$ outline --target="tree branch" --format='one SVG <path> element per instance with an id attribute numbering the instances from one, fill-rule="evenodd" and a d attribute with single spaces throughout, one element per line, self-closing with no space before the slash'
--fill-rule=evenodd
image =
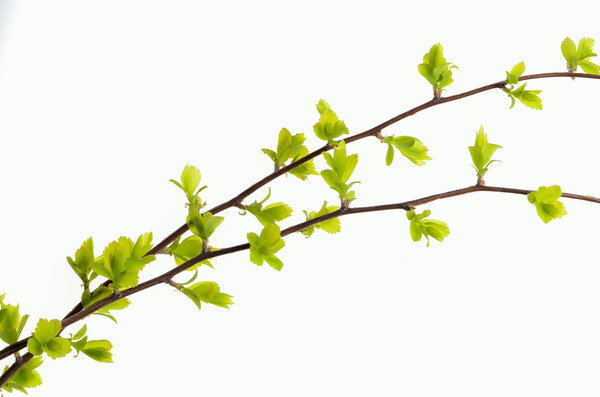
<path id="1" fill-rule="evenodd" d="M 206 252 L 163 274 L 129 289 L 122 291 L 117 295 L 112 295 L 84 309 L 79 302 L 63 319 L 61 324 L 63 329 L 101 308 L 115 301 L 151 287 L 171 280 L 173 276 L 202 261 L 211 258 L 247 249 L 251 246 L 246 243 L 216 251 Z M 466 194 L 479 191 L 488 191 L 518 194 L 529 194 L 530 190 L 475 185 L 470 187 L 438 194 L 402 203 L 388 204 L 368 207 L 342 208 L 329 214 L 289 227 L 281 232 L 282 237 L 329 219 L 351 214 L 398 209 L 408 210 L 412 206 L 416 206 L 437 200 Z M 504 80 L 447 97 L 435 98 L 396 116 L 370 129 L 343 139 L 347 144 L 371 136 L 377 136 L 385 128 L 401 120 L 428 108 L 467 97 L 493 89 L 502 89 L 507 85 Z M 209 210 L 213 214 L 238 205 L 248 196 L 283 174 L 331 149 L 333 145 L 327 144 L 302 158 L 274 172 L 258 181 L 231 199 Z M 519 81 L 547 78 L 562 77 L 600 79 L 600 75 L 592 75 L 583 73 L 561 72 L 553 72 L 520 76 Z M 154 255 L 160 253 L 172 242 L 189 229 L 185 223 L 152 248 L 146 255 Z M 17 358 L 15 362 L 0 378 L 0 388 L 28 361 L 34 356 L 28 353 L 23 356 Z M 26 338 L 0 350 L 0 360 L 18 352 L 25 347 L 29 338 Z M 563 193 L 561 197 L 600 203 L 600 199 L 593 197 L 567 193 Z M 109 281 L 103 283 L 108 286 Z"/>

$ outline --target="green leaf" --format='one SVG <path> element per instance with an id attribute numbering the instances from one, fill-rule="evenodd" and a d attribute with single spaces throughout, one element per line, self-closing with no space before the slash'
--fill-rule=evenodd
<path id="1" fill-rule="evenodd" d="M 439 98 L 443 88 L 449 85 L 453 82 L 451 69 L 457 67 L 450 64 L 443 56 L 443 47 L 439 43 L 433 45 L 428 53 L 425 54 L 423 58 L 423 63 L 418 66 L 418 70 L 421 75 L 426 78 L 433 88 L 435 97 Z"/>
<path id="2" fill-rule="evenodd" d="M 388 150 L 387 155 L 390 156 L 391 149 L 390 144 L 394 146 L 402 155 L 415 164 L 419 166 L 424 165 L 426 160 L 432 160 L 428 155 L 428 149 L 421 141 L 416 138 L 408 136 L 400 136 L 398 137 L 390 136 L 384 138 L 383 141 L 388 144 Z M 393 160 L 393 153 L 391 157 Z M 387 162 L 387 156 L 386 158 L 386 164 Z"/>
<path id="3" fill-rule="evenodd" d="M 42 346 L 49 342 L 53 338 L 59 333 L 62 328 L 60 320 L 55 319 L 49 320 L 41 318 L 38 322 L 35 330 L 33 335 Z"/>
<path id="4" fill-rule="evenodd" d="M 1 331 L 0 332 L 0 339 L 4 341 L 6 343 L 10 345 L 17 342 L 18 338 L 17 333 L 15 329 L 5 329 Z"/>
<path id="5" fill-rule="evenodd" d="M 509 84 L 517 84 L 519 80 L 519 77 L 524 73 L 525 69 L 525 64 L 524 62 L 520 62 L 513 67 L 510 72 L 506 72 L 507 74 L 507 78 L 506 83 Z"/>
<path id="6" fill-rule="evenodd" d="M 89 357 L 99 362 L 105 362 L 109 363 L 113 362 L 111 350 L 113 346 L 108 340 L 92 340 L 87 342 L 85 346 L 81 351 Z"/>
<path id="7" fill-rule="evenodd" d="M 201 308 L 201 302 L 212 304 L 221 307 L 226 308 L 233 303 L 231 295 L 220 292 L 220 287 L 216 282 L 208 281 L 203 281 L 186 288 L 179 289 L 194 302 L 199 309 Z"/>
<path id="8" fill-rule="evenodd" d="M 425 219 L 431 214 L 431 210 L 425 210 L 422 214 L 417 214 L 413 211 L 407 211 L 407 217 L 410 221 L 410 234 L 413 241 L 416 242 L 421 240 L 422 236 L 425 236 L 427 240 L 427 247 L 429 247 L 429 236 L 441 242 L 451 233 L 446 223 L 435 219 Z"/>
<path id="9" fill-rule="evenodd" d="M 43 352 L 42 345 L 35 338 L 31 338 L 27 340 L 28 351 L 35 356 L 40 356 Z"/>
<path id="10" fill-rule="evenodd" d="M 317 109 L 320 114 L 319 122 L 314 125 L 313 129 L 317 137 L 320 139 L 330 142 L 342 135 L 349 133 L 348 129 L 343 121 L 339 120 L 337 115 L 329 106 L 325 101 L 321 100 L 317 105 Z"/>
<path id="11" fill-rule="evenodd" d="M 183 170 L 180 177 L 181 183 L 183 187 L 184 192 L 189 196 L 193 196 L 201 180 L 201 174 L 199 170 L 195 167 L 190 165 L 186 165 Z"/>
<path id="12" fill-rule="evenodd" d="M 42 384 L 42 380 L 39 374 L 35 369 L 41 365 L 43 361 L 41 357 L 34 357 L 26 362 L 4 386 L 7 391 L 10 391 L 5 386 L 9 386 L 15 389 L 23 392 L 27 394 L 25 388 L 33 388 Z"/>
<path id="13" fill-rule="evenodd" d="M 305 181 L 309 175 L 318 175 L 314 164 L 312 159 L 297 166 L 288 172 L 289 173 Z M 309 153 L 307 148 L 303 146 L 299 151 L 297 156 L 292 159 L 292 162 L 295 162 L 308 155 Z"/>
<path id="14" fill-rule="evenodd" d="M 261 202 L 255 202 L 247 206 L 246 205 L 246 210 L 255 216 L 257 219 L 263 226 L 269 223 L 273 223 L 278 222 L 290 216 L 293 210 L 286 204 L 281 202 L 273 203 L 263 208 L 261 207 L 265 200 Z M 269 193 L 270 196 L 270 190 Z"/>
<path id="15" fill-rule="evenodd" d="M 263 229 L 260 236 L 252 232 L 247 234 L 247 237 L 250 244 L 250 260 L 254 263 L 260 266 L 266 261 L 270 265 L 279 270 L 281 269 L 282 263 L 273 255 L 286 245 L 285 244 L 280 235 L 280 230 L 278 226 L 274 224 L 266 224 Z"/>
<path id="16" fill-rule="evenodd" d="M 87 331 L 87 325 L 84 325 L 82 328 L 73 335 L 71 339 L 73 340 L 77 340 L 83 338 Z"/>
<path id="17" fill-rule="evenodd" d="M 557 185 L 553 185 L 548 187 L 542 185 L 537 191 L 527 194 L 528 201 L 536 206 L 537 213 L 544 223 L 549 223 L 551 220 L 560 218 L 567 214 L 567 212 L 562 202 L 558 201 L 562 194 L 561 188 Z"/>
<path id="18" fill-rule="evenodd" d="M 318 223 L 305 229 L 300 232 L 308 237 L 313 234 L 314 228 L 318 228 L 328 233 L 332 234 L 340 232 L 341 228 L 339 218 L 333 218 Z M 305 210 L 304 212 L 306 215 L 306 220 L 314 219 L 336 211 L 340 208 L 337 206 L 327 206 L 327 202 L 326 200 L 321 208 L 318 212 L 311 211 L 309 215 Z"/>
<path id="19" fill-rule="evenodd" d="M 514 98 L 518 99 L 522 103 L 527 106 L 534 109 L 540 110 L 543 108 L 541 99 L 538 95 L 543 91 L 539 90 L 525 90 L 526 84 L 525 82 L 523 85 L 515 89 L 511 89 L 505 88 L 505 92 L 511 97 L 511 109 L 514 105 Z"/>
<path id="20" fill-rule="evenodd" d="M 392 145 L 388 143 L 387 145 L 386 160 L 386 165 L 389 166 L 392 164 L 394 158 L 394 154 L 393 147 Z"/>
<path id="21" fill-rule="evenodd" d="M 600 74 L 600 66 L 589 61 L 583 61 L 579 64 L 584 72 L 590 74 Z"/>
<path id="22" fill-rule="evenodd" d="M 194 206 L 189 206 L 189 213 L 187 219 L 187 223 L 189 227 L 191 232 L 206 240 L 213 234 L 216 229 L 222 222 L 225 218 L 218 216 L 214 216 L 209 212 L 203 213 L 205 214 L 200 214 L 199 210 Z"/>
<path id="23" fill-rule="evenodd" d="M 67 339 L 60 337 L 54 337 L 49 340 L 43 347 L 43 349 L 47 354 L 50 358 L 54 359 L 66 356 L 71 350 L 71 343 Z"/>
<path id="24" fill-rule="evenodd" d="M 501 146 L 494 144 L 488 143 L 488 138 L 484 131 L 483 127 L 482 125 L 476 134 L 474 146 L 470 146 L 469 149 L 473 163 L 473 165 L 477 172 L 478 181 L 482 179 L 488 170 L 489 165 L 496 160 L 492 160 L 493 155 Z"/>
<path id="25" fill-rule="evenodd" d="M 561 51 L 563 56 L 567 62 L 568 70 L 576 66 L 577 62 L 576 52 L 576 48 L 575 44 L 572 39 L 568 37 L 563 40 L 561 44 Z"/>
<path id="26" fill-rule="evenodd" d="M 358 160 L 358 154 L 347 155 L 345 143 L 344 141 L 340 141 L 334 151 L 333 155 L 324 152 L 324 157 L 331 170 L 325 170 L 321 171 L 321 175 L 327 184 L 334 190 L 339 193 L 339 196 L 345 206 L 354 199 L 354 192 L 348 190 L 355 182 L 348 184 L 346 183 L 356 167 Z"/>

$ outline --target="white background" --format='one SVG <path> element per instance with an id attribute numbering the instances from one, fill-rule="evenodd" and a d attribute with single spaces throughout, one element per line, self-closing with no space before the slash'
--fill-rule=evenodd
<path id="1" fill-rule="evenodd" d="M 311 150 L 323 145 L 311 131 L 319 116 L 314 105 L 323 97 L 356 134 L 431 98 L 431 87 L 416 71 L 424 53 L 436 42 L 442 42 L 447 60 L 460 66 L 445 96 L 504 79 L 506 70 L 524 59 L 529 74 L 565 70 L 559 46 L 563 38 L 600 37 L 597 2 L 370 2 L 164 1 L 0 1 L 0 292 L 32 317 L 25 333 L 31 332 L 38 318 L 61 318 L 80 298 L 79 280 L 65 262 L 88 236 L 95 238 L 96 254 L 112 239 L 152 231 L 157 242 L 185 221 L 184 195 L 167 180 L 177 177 L 187 163 L 201 168 L 208 208 L 229 199 L 273 170 L 261 147 L 274 148 L 280 127 L 305 133 Z M 89 337 L 112 341 L 115 364 L 98 364 L 85 356 L 46 361 L 40 369 L 44 382 L 31 396 L 177 395 L 246 396 L 591 396 L 600 395 L 600 270 L 597 227 L 600 205 L 564 200 L 569 216 L 545 226 L 524 196 L 479 193 L 429 204 L 433 218 L 447 221 L 453 234 L 442 244 L 412 243 L 403 211 L 345 217 L 340 235 L 289 236 L 280 256 L 286 265 L 281 272 L 251 264 L 246 251 L 220 258 L 198 278 L 216 281 L 236 300 L 230 310 L 206 306 L 201 311 L 169 286 L 159 286 L 132 297 L 133 305 L 118 314 L 118 325 L 98 316 L 87 320 Z M 527 88 L 542 89 L 543 111 L 530 110 L 519 103 L 510 111 L 507 95 L 497 90 L 429 109 L 387 129 L 384 134 L 415 135 L 429 147 L 433 161 L 420 168 L 397 155 L 392 167 L 385 167 L 385 146 L 371 138 L 347 146 L 361 157 L 355 175 L 358 206 L 404 201 L 475 183 L 468 150 L 480 125 L 501 148 L 486 178 L 487 184 L 530 189 L 558 183 L 566 192 L 600 195 L 598 172 L 598 80 L 531 80 Z M 304 183 L 292 176 L 272 182 L 273 200 L 287 202 L 296 210 L 283 226 L 303 221 L 302 209 L 318 210 L 324 200 L 336 202 L 336 194 L 316 175 Z M 257 221 L 230 208 L 211 242 L 220 248 L 245 242 L 245 233 L 261 229 Z M 145 269 L 143 280 L 172 268 L 172 258 L 161 257 Z M 265 197 L 264 188 L 244 203 Z"/>

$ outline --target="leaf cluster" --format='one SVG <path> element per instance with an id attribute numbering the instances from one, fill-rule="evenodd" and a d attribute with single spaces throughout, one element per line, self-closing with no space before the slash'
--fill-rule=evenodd
<path id="1" fill-rule="evenodd" d="M 261 202 L 254 202 L 246 206 L 245 209 L 256 217 L 257 220 L 264 226 L 270 223 L 276 223 L 291 216 L 293 209 L 283 202 L 278 202 L 267 205 L 263 209 L 263 204 L 268 200 L 271 194 L 271 190 L 269 187 L 269 191 L 266 197 Z"/>
<path id="2" fill-rule="evenodd" d="M 576 47 L 572 39 L 567 36 L 561 44 L 561 51 L 567 62 L 567 68 L 569 72 L 575 72 L 580 65 L 585 73 L 592 74 L 600 74 L 600 66 L 590 61 L 591 57 L 598 56 L 593 51 L 594 39 L 585 37 L 581 39 Z"/>
<path id="3" fill-rule="evenodd" d="M 170 179 L 170 181 L 181 189 L 186 195 L 188 201 L 188 205 L 198 207 L 196 208 L 201 208 L 205 205 L 200 198 L 198 194 L 208 186 L 198 187 L 201 180 L 201 173 L 197 168 L 191 165 L 186 165 L 183 170 L 180 176 L 180 182 Z"/>
<path id="4" fill-rule="evenodd" d="M 300 232 L 308 238 L 314 233 L 315 228 L 320 229 L 328 233 L 332 234 L 340 232 L 341 228 L 340 224 L 340 220 L 337 218 L 333 218 L 318 223 L 314 225 L 310 226 Z M 336 211 L 340 208 L 337 206 L 327 206 L 327 201 L 324 201 L 323 205 L 318 212 L 312 211 L 308 214 L 307 211 L 303 211 L 306 216 L 306 221 L 320 217 Z"/>
<path id="5" fill-rule="evenodd" d="M 60 320 L 55 319 L 49 320 L 41 318 L 38 322 L 35 330 L 32 336 L 28 341 L 27 345 L 30 353 L 36 356 L 46 353 L 50 358 L 54 359 L 66 356 L 71 350 L 71 345 L 68 339 L 57 336 L 62 328 Z"/>
<path id="6" fill-rule="evenodd" d="M 343 207 L 347 207 L 349 203 L 355 199 L 355 192 L 350 190 L 351 186 L 360 182 L 356 181 L 348 184 L 346 183 L 352 174 L 358 162 L 358 154 L 347 155 L 345 141 L 339 141 L 332 156 L 330 153 L 324 153 L 323 155 L 327 163 L 331 169 L 321 170 L 321 175 L 327 184 L 338 193 Z"/>
<path id="7" fill-rule="evenodd" d="M 450 234 L 449 228 L 445 222 L 433 219 L 425 219 L 431 214 L 431 210 L 425 210 L 422 214 L 417 214 L 413 211 L 409 211 L 406 213 L 408 221 L 410 219 L 410 233 L 411 237 L 414 242 L 420 241 L 423 235 L 427 240 L 427 246 L 428 248 L 430 243 L 429 236 L 441 242 Z"/>
<path id="8" fill-rule="evenodd" d="M 440 98 L 442 90 L 453 82 L 452 73 L 452 69 L 458 69 L 458 67 L 446 61 L 443 55 L 443 49 L 442 45 L 438 43 L 433 45 L 428 53 L 425 54 L 423 58 L 423 63 L 418 66 L 419 73 L 429 81 L 433 88 L 435 98 Z"/>
<path id="9" fill-rule="evenodd" d="M 508 95 L 511 100 L 511 104 L 510 108 L 513 108 L 515 104 L 515 100 L 517 99 L 526 106 L 535 109 L 540 110 L 543 108 L 541 99 L 538 95 L 543 91 L 539 90 L 526 90 L 526 83 L 515 89 L 514 85 L 518 83 L 520 77 L 524 72 L 526 68 L 524 62 L 520 62 L 513 67 L 510 72 L 506 72 L 507 76 L 506 83 L 504 90 Z"/>
<path id="10" fill-rule="evenodd" d="M 3 390 L 10 392 L 15 391 L 19 391 L 27 394 L 26 388 L 33 388 L 42 384 L 42 380 L 40 375 L 36 370 L 43 362 L 42 357 L 34 357 L 26 362 L 2 387 Z M 9 369 L 9 366 L 5 366 L 3 373 Z"/>
<path id="11" fill-rule="evenodd" d="M 312 127 L 317 137 L 330 143 L 335 139 L 341 136 L 349 133 L 348 129 L 343 121 L 338 118 L 337 114 L 333 111 L 328 103 L 322 99 L 321 99 L 316 106 L 318 111 L 320 114 L 320 120 Z"/>
<path id="12" fill-rule="evenodd" d="M 233 304 L 232 296 L 221 292 L 218 283 L 211 281 L 202 281 L 204 282 L 199 282 L 189 287 L 185 287 L 181 284 L 176 287 L 189 298 L 193 301 L 196 306 L 201 310 L 201 302 L 211 304 L 225 308 L 229 308 L 229 305 Z"/>
<path id="13" fill-rule="evenodd" d="M 136 286 L 138 282 L 138 275 L 145 265 L 155 260 L 155 255 L 144 256 L 152 248 L 152 233 L 141 234 L 134 245 L 132 240 L 126 237 L 121 237 L 116 241 L 110 242 L 103 252 L 103 255 L 95 260 L 91 265 L 92 270 L 98 274 L 112 281 L 111 287 L 115 289 L 123 289 Z"/>
<path id="14" fill-rule="evenodd" d="M 92 265 L 95 259 L 93 241 L 91 237 L 82 243 L 82 246 L 75 252 L 75 260 L 67 256 L 67 261 L 73 270 L 83 283 L 85 289 L 89 284 L 98 274 L 92 271 Z"/>
<path id="15" fill-rule="evenodd" d="M 544 223 L 549 223 L 551 220 L 560 218 L 567 214 L 564 204 L 558 200 L 562 194 L 561 188 L 557 185 L 553 185 L 548 187 L 542 185 L 537 191 L 529 193 L 527 196 L 529 202 L 535 205 L 537 213 Z"/>
<path id="16" fill-rule="evenodd" d="M 478 183 L 482 183 L 484 176 L 488 170 L 489 165 L 493 162 L 499 160 L 492 160 L 493 153 L 501 147 L 500 145 L 492 144 L 488 142 L 487 134 L 484 133 L 483 127 L 482 125 L 477 133 L 474 146 L 469 146 L 469 150 L 473 163 L 473 165 L 477 172 Z"/>
<path id="17" fill-rule="evenodd" d="M 275 255 L 285 244 L 283 239 L 281 239 L 280 228 L 274 224 L 266 224 L 259 235 L 253 232 L 247 233 L 247 238 L 250 245 L 250 260 L 257 265 L 261 266 L 265 261 L 273 268 L 278 271 L 282 269 L 283 265 L 282 261 Z"/>
<path id="18" fill-rule="evenodd" d="M 419 166 L 424 165 L 426 160 L 431 160 L 427 153 L 428 153 L 428 149 L 419 139 L 408 136 L 401 136 L 397 137 L 393 136 L 383 137 L 382 141 L 388 145 L 386 156 L 386 165 L 388 166 L 392 164 L 394 157 L 394 147 L 404 156 L 413 163 Z"/>
<path id="19" fill-rule="evenodd" d="M 84 325 L 78 332 L 69 339 L 71 345 L 77 352 L 77 356 L 82 352 L 89 357 L 96 361 L 109 363 L 113 362 L 111 350 L 113 346 L 108 340 L 88 340 L 88 338 L 85 334 L 87 331 L 87 325 Z"/>
<path id="20" fill-rule="evenodd" d="M 286 128 L 282 128 L 279 134 L 277 147 L 276 151 L 264 148 L 262 150 L 274 163 L 276 169 L 282 168 L 289 159 L 291 163 L 295 162 L 308 155 L 310 153 L 304 144 L 306 139 L 302 133 L 292 135 Z M 317 174 L 313 161 L 310 160 L 288 171 L 293 175 L 305 181 L 310 174 Z"/>
<path id="21" fill-rule="evenodd" d="M 19 312 L 19 305 L 16 306 L 2 302 L 6 294 L 2 294 L 0 297 L 0 339 L 9 345 L 16 343 L 19 339 L 29 317 L 29 315 L 25 315 L 21 316 Z"/>
<path id="22" fill-rule="evenodd" d="M 213 234 L 216 229 L 222 222 L 225 218 L 218 216 L 213 216 L 211 212 L 207 212 L 203 214 L 199 212 L 198 208 L 194 206 L 190 206 L 188 210 L 188 216 L 186 221 L 190 231 L 194 234 L 198 236 L 204 241 L 208 241 L 209 237 Z"/>
<path id="23" fill-rule="evenodd" d="M 180 242 L 180 236 L 167 248 L 166 253 L 173 256 L 178 266 L 201 254 L 206 250 L 215 250 L 211 247 L 206 247 L 201 237 L 193 235 Z M 204 265 L 211 267 L 213 267 L 209 259 L 196 264 L 186 270 L 191 271 L 196 270 L 199 266 Z"/>

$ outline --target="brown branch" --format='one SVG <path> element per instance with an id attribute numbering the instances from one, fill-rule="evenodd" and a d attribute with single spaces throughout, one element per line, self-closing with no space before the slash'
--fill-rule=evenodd
<path id="1" fill-rule="evenodd" d="M 63 329 L 101 308 L 117 300 L 161 283 L 170 281 L 172 277 L 197 263 L 210 258 L 248 249 L 250 245 L 246 243 L 216 251 L 204 253 L 162 275 L 121 292 L 117 295 L 112 295 L 84 309 L 79 302 L 63 319 L 61 324 Z M 408 202 L 368 207 L 344 208 L 329 214 L 293 226 L 282 231 L 280 235 L 285 236 L 328 219 L 350 214 L 396 209 L 405 209 L 439 199 L 461 195 L 477 191 L 490 191 L 520 194 L 529 194 L 527 190 L 476 185 L 471 187 L 426 197 Z M 347 144 L 371 136 L 378 136 L 384 128 L 421 111 L 440 104 L 457 100 L 493 89 L 503 89 L 506 85 L 506 81 L 501 81 L 448 97 L 435 98 L 396 116 L 370 129 L 343 139 Z M 209 210 L 211 213 L 215 214 L 231 207 L 240 205 L 246 197 L 285 173 L 331 149 L 333 145 L 327 144 L 308 155 L 274 172 L 258 181 L 231 199 Z M 519 81 L 547 78 L 562 77 L 600 79 L 600 75 L 593 75 L 582 73 L 560 72 L 527 75 L 520 77 Z M 152 248 L 146 255 L 154 255 L 160 253 L 172 242 L 189 229 L 185 223 Z M 15 362 L 0 378 L 0 388 L 28 361 L 33 357 L 29 352 L 23 356 L 17 358 Z M 0 350 L 0 361 L 25 347 L 29 338 L 26 338 Z M 563 197 L 600 203 L 599 199 L 593 197 L 567 193 L 563 193 Z M 103 284 L 108 285 L 109 281 Z"/>
<path id="2" fill-rule="evenodd" d="M 527 195 L 531 190 L 480 185 L 475 185 L 468 187 L 436 194 L 404 202 L 371 206 L 342 208 L 330 213 L 289 227 L 281 231 L 281 236 L 283 237 L 302 230 L 327 220 L 347 215 L 400 209 L 407 211 L 414 207 L 429 203 L 437 200 L 459 196 L 475 192 L 495 192 L 513 194 Z M 206 252 L 176 267 L 161 275 L 101 300 L 63 320 L 62 329 L 84 318 L 101 308 L 120 299 L 134 294 L 159 284 L 165 283 L 169 284 L 174 276 L 205 260 L 224 255 L 245 250 L 250 248 L 250 244 L 245 243 L 215 251 Z M 26 338 L 0 351 L 0 360 L 5 358 L 19 351 L 25 347 L 29 338 Z M 563 193 L 562 197 L 600 204 L 600 198 L 590 196 L 568 193 Z M 13 374 L 32 357 L 29 353 L 16 360 L 9 370 Z M 10 378 L 3 375 L 0 379 L 0 387 Z"/>

